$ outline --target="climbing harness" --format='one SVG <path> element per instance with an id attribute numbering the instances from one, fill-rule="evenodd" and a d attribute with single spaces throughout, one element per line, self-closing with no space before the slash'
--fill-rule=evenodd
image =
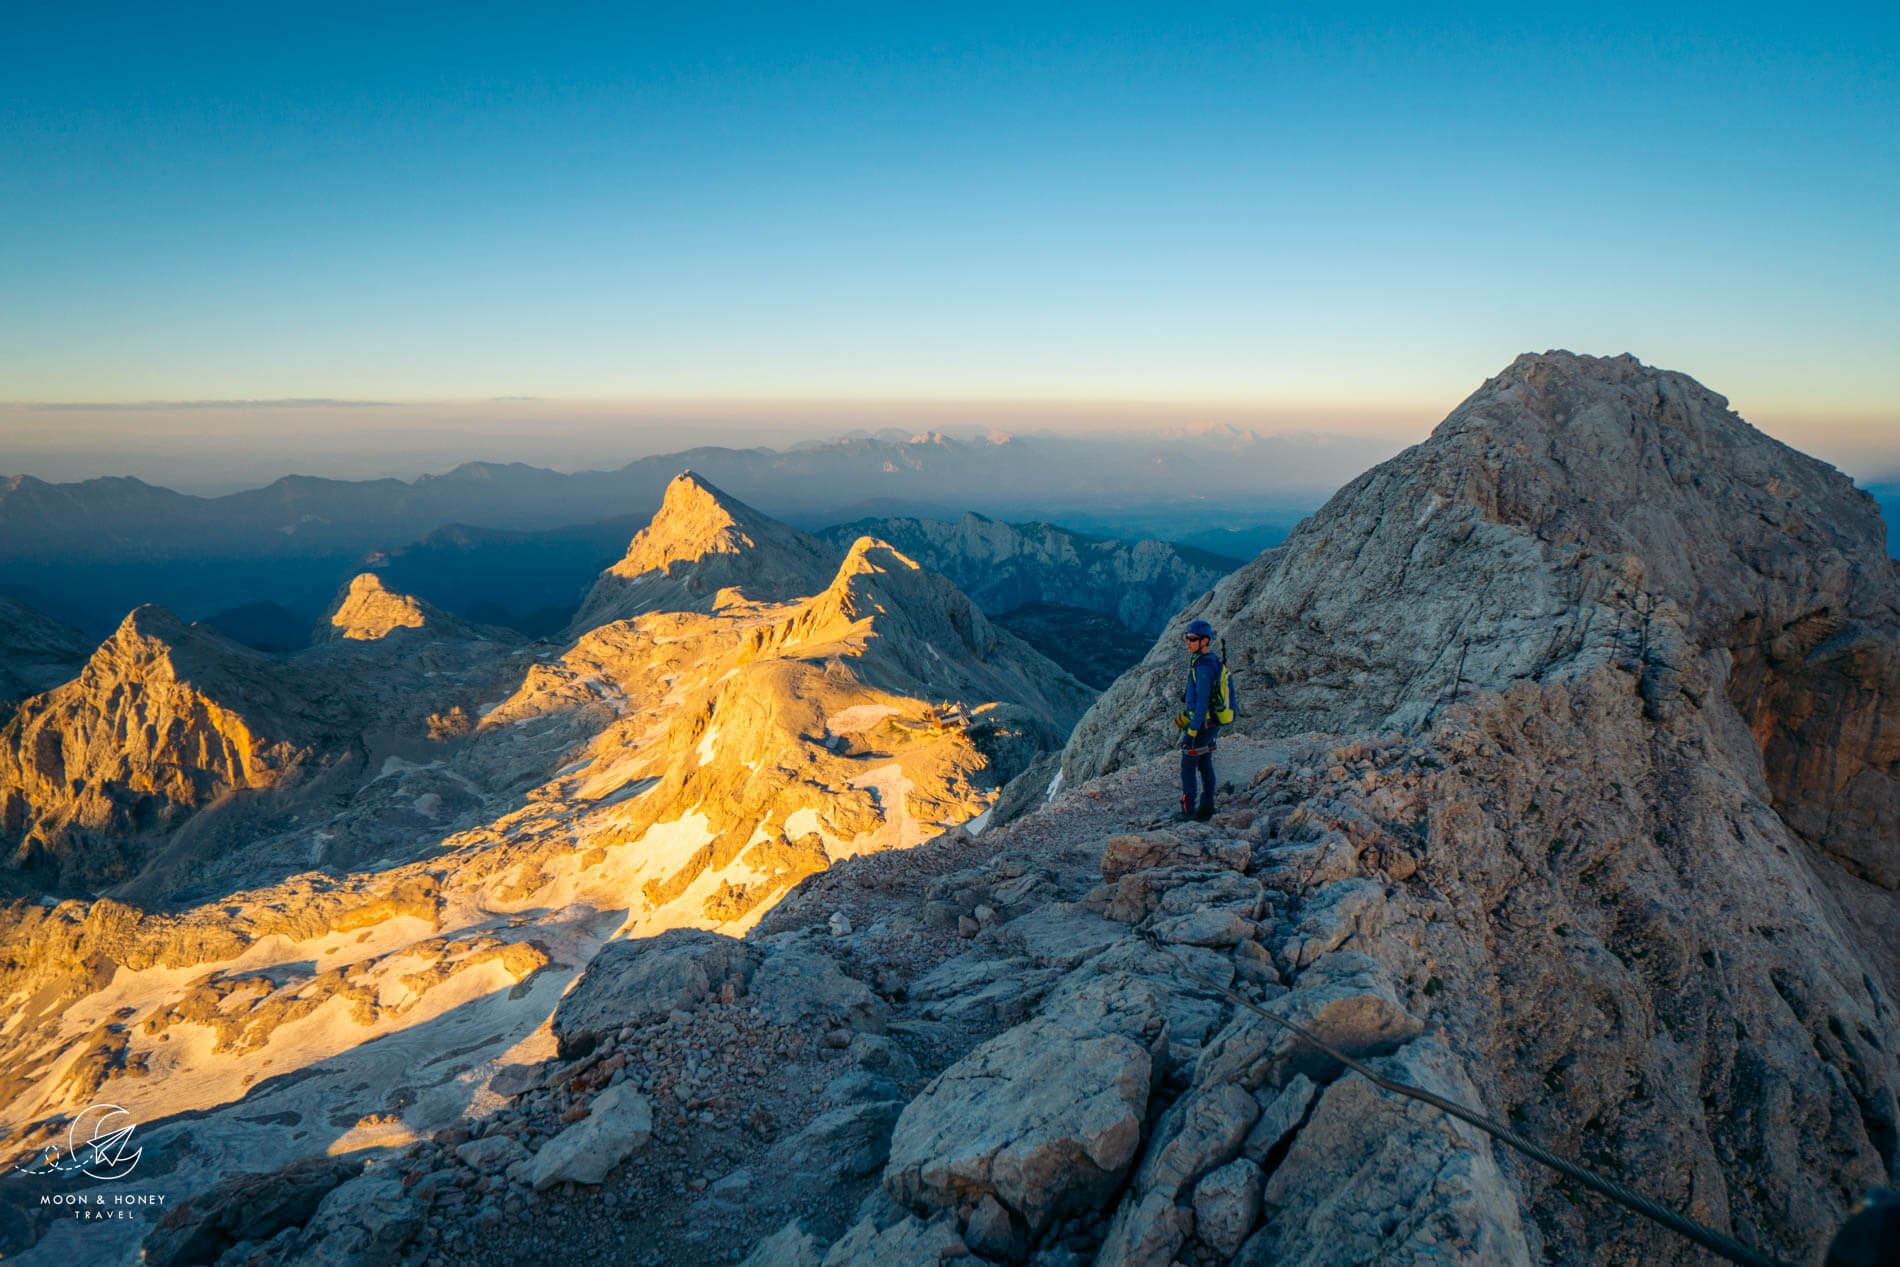
<path id="1" fill-rule="evenodd" d="M 1189 978 L 1273 1022 L 1388 1092 L 1424 1102 L 1490 1135 L 1535 1160 L 1640 1215 L 1674 1231 L 1727 1260 L 1748 1267 L 1794 1267 L 1780 1260 L 1770 1257 L 1552 1152 L 1505 1126 L 1428 1091 L 1389 1078 L 1350 1057 L 1296 1023 L 1267 1010 L 1194 970 L 1184 959 L 1150 930 L 1140 930 L 1140 935 L 1156 949 L 1170 956 Z"/>

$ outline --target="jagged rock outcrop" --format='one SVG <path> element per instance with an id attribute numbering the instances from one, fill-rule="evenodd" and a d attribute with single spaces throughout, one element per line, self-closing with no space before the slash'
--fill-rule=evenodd
<path id="1" fill-rule="evenodd" d="M 835 566 L 837 554 L 820 542 L 719 491 L 689 469 L 668 484 L 662 504 L 651 523 L 634 537 L 625 556 L 604 572 L 585 598 L 569 630 L 576 634 L 612 620 L 627 619 L 653 610 L 710 612 L 735 602 L 777 602 L 812 594 L 823 587 Z"/>
<path id="2" fill-rule="evenodd" d="M 1861 875 L 1891 888 L 1900 883 L 1900 581 L 1874 501 L 1837 471 L 1757 432 L 1696 381 L 1622 357 L 1603 359 L 1556 352 L 1520 358 L 1461 404 L 1425 442 L 1355 479 L 1290 536 L 1182 611 L 1145 662 L 1100 699 L 1064 751 L 1065 780 L 1082 780 L 1165 744 L 1179 678 L 1179 623 L 1205 617 L 1225 636 L 1241 692 L 1241 733 L 1415 729 L 1456 695 L 1526 681 L 1565 681 L 1612 663 L 1640 672 L 1647 708 L 1657 716 L 1725 694 L 1763 752 L 1776 806 L 1792 826 Z"/>
<path id="3" fill-rule="evenodd" d="M 336 718 L 306 700 L 269 659 L 204 628 L 187 626 L 161 608 L 145 607 L 132 612 L 72 681 L 25 702 L 0 736 L 0 838 L 11 866 L 51 884 L 100 883 L 135 873 L 148 848 L 200 807 L 236 792 L 267 788 L 300 778 L 324 760 L 322 738 Z"/>
<path id="4" fill-rule="evenodd" d="M 354 577 L 338 594 L 315 631 L 316 640 L 341 640 L 372 641 L 384 638 L 397 629 L 415 629 L 433 636 L 469 636 L 475 632 L 465 623 L 410 595 L 390 590 L 374 572 L 365 572 Z"/>
<path id="5" fill-rule="evenodd" d="M 1234 568 L 1233 561 L 1161 540 L 1127 541 L 1072 532 L 1047 523 L 1002 523 L 971 512 L 954 523 L 916 518 L 867 519 L 826 529 L 820 536 L 842 549 L 862 535 L 882 539 L 930 570 L 946 576 L 988 612 L 1000 615 L 1030 604 L 1047 603 L 1111 614 L 1129 629 L 1156 633 L 1175 613 Z"/>
<path id="6" fill-rule="evenodd" d="M 78 631 L 46 616 L 24 603 L 0 594 L 0 723 L 10 714 L 18 699 L 46 690 L 77 675 L 92 649 L 92 643 Z"/>
<path id="7" fill-rule="evenodd" d="M 666 700 L 665 723 L 635 712 L 613 722 L 589 747 L 593 773 L 563 783 L 585 798 L 628 796 L 625 806 L 599 817 L 598 838 L 605 845 L 630 845 L 639 883 L 627 917 L 631 930 L 649 933 L 684 923 L 741 932 L 777 895 L 834 860 L 861 852 L 912 845 L 986 813 L 1002 787 L 1040 752 L 1057 747 L 1092 693 L 992 621 L 954 587 L 882 543 L 862 538 L 814 593 L 788 603 L 744 605 L 743 613 L 658 612 L 605 624 L 582 636 L 559 664 L 537 667 L 516 694 L 484 715 L 484 731 L 524 725 L 582 703 L 595 708 L 607 683 L 615 700 Z"/>

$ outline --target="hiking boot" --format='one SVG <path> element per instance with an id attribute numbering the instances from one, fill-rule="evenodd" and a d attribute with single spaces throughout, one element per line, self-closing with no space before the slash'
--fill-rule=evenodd
<path id="1" fill-rule="evenodd" d="M 1209 821 L 1213 817 L 1214 811 L 1213 806 L 1209 805 L 1200 808 L 1191 815 L 1193 819 L 1204 822 Z M 1184 812 L 1183 817 L 1190 817 Z"/>
<path id="2" fill-rule="evenodd" d="M 1198 821 L 1200 817 L 1196 812 L 1184 809 L 1172 814 L 1168 821 L 1179 822 Z"/>

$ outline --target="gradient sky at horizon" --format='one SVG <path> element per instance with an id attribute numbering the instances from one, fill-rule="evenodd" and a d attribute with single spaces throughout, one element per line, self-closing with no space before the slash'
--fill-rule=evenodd
<path id="1" fill-rule="evenodd" d="M 0 401 L 105 403 L 323 397 L 425 402 L 521 395 L 582 400 L 743 399 L 762 417 L 788 401 L 1194 401 L 1203 414 L 1313 410 L 1432 420 L 1524 350 L 1624 351 L 1702 379 L 1753 419 L 1793 419 L 1822 439 L 1852 431 L 1877 450 L 1900 418 L 1900 18 L 1884 7 L 1506 8 L 1424 19 L 1397 5 L 1292 13 L 1210 5 L 1174 17 L 1152 9 L 643 9 L 282 3 L 264 6 L 40 6 L 11 15 L 0 99 Z M 46 413 L 0 410 L 0 471 L 9 434 L 49 426 Z M 123 422 L 156 445 L 178 409 Z"/>

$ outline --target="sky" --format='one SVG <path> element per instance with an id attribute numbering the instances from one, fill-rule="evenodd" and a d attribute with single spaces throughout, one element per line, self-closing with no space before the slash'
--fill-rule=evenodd
<path id="1" fill-rule="evenodd" d="M 836 7 L 381 5 L 288 2 L 265 5 L 32 5 L 10 15 L 0 93 L 0 472 L 135 473 L 209 460 L 223 472 L 500 458 L 597 465 L 687 440 L 739 441 L 953 417 L 984 426 L 1140 427 L 1186 417 L 1414 440 L 1520 351 L 1624 352 L 1697 377 L 1770 432 L 1860 474 L 1900 470 L 1900 12 L 1877 6 L 1507 7 L 1422 17 L 1406 6 Z"/>

